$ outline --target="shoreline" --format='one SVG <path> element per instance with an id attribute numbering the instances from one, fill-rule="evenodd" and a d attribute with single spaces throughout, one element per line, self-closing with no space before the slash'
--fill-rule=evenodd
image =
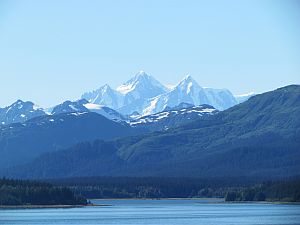
<path id="1" fill-rule="evenodd" d="M 224 198 L 105 198 L 101 199 L 97 198 L 95 199 L 88 199 L 91 201 L 95 200 L 99 201 L 103 200 L 104 201 L 125 200 L 123 201 L 130 200 L 196 200 L 194 201 L 201 200 L 211 200 L 207 202 L 197 202 L 195 203 L 204 204 L 267 204 L 292 205 L 300 205 L 300 202 L 290 202 L 268 201 L 225 201 Z M 97 207 L 112 206 L 112 204 L 100 204 L 90 203 L 92 204 L 82 205 L 0 205 L 0 210 L 11 209 L 59 209 L 78 208 L 90 206 L 93 207 Z"/>
<path id="2" fill-rule="evenodd" d="M 224 200 L 224 198 L 91 198 L 88 200 Z"/>
<path id="3" fill-rule="evenodd" d="M 75 208 L 79 208 L 89 206 L 111 206 L 107 204 L 88 204 L 86 205 L 0 205 L 0 210 L 3 209 L 52 209 L 50 208 L 56 209 L 60 209 Z"/>
<path id="4" fill-rule="evenodd" d="M 94 198 L 96 199 L 88 199 L 91 200 L 95 200 L 99 201 L 103 200 L 105 201 L 110 200 L 114 201 L 112 200 L 209 200 L 209 202 L 200 202 L 198 203 L 209 204 L 285 204 L 296 205 L 300 205 L 300 202 L 296 202 L 272 201 L 225 201 L 225 199 L 223 198 L 102 198 L 104 199 L 98 198 Z"/>

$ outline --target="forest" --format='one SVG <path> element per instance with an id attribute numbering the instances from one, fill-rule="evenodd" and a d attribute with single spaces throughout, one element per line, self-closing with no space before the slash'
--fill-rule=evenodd
<path id="1" fill-rule="evenodd" d="M 292 179 L 267 181 L 247 178 L 211 178 L 207 179 L 195 178 L 178 178 L 148 177 L 84 177 L 80 178 L 71 178 L 37 181 L 24 180 L 0 179 L 0 205 L 87 205 L 87 199 L 102 198 L 224 198 L 227 202 L 257 201 L 300 202 L 300 178 L 296 177 Z"/>
<path id="2" fill-rule="evenodd" d="M 87 205 L 87 200 L 79 195 L 75 195 L 69 188 L 65 187 L 58 187 L 48 183 L 35 181 L 23 180 L 15 180 L 3 178 L 0 181 L 0 205 Z"/>
<path id="3" fill-rule="evenodd" d="M 53 180 L 47 180 L 51 183 L 68 187 L 75 193 L 83 196 L 87 198 L 197 198 L 225 198 L 226 201 L 275 201 L 300 202 L 300 178 L 296 177 L 291 179 L 270 181 L 266 182 L 257 178 L 255 179 L 238 177 L 234 178 L 212 178 L 208 179 L 192 178 L 173 178 L 151 177 L 145 177 L 141 178 L 135 177 L 87 177 L 83 178 L 72 178 Z"/>
<path id="4" fill-rule="evenodd" d="M 300 202 L 300 182 L 299 178 L 294 180 L 282 181 L 270 182 L 266 182 L 249 187 L 239 188 L 235 188 L 228 191 L 225 195 L 225 201 L 263 201 L 294 202 Z"/>

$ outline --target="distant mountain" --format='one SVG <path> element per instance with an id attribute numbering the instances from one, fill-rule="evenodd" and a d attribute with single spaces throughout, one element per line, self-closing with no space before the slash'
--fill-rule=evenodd
<path id="1" fill-rule="evenodd" d="M 107 84 L 94 91 L 85 93 L 82 96 L 82 98 L 87 100 L 91 103 L 102 105 L 109 107 L 113 109 L 117 109 L 123 106 L 124 104 L 124 96 L 120 93 L 114 90 L 108 85 Z"/>
<path id="2" fill-rule="evenodd" d="M 108 107 L 96 104 L 90 103 L 85 103 L 83 106 L 91 112 L 94 112 L 104 116 L 105 117 L 116 122 L 125 122 L 127 119 L 128 118 L 118 112 Z"/>
<path id="3" fill-rule="evenodd" d="M 154 78 L 143 71 L 138 72 L 133 78 L 129 80 L 117 88 L 117 91 L 125 95 L 125 104 L 129 104 L 133 101 L 140 99 L 151 98 L 166 92 L 167 88 Z"/>
<path id="4" fill-rule="evenodd" d="M 0 125 L 5 125 L 13 123 L 23 122 L 29 119 L 40 116 L 46 115 L 46 114 L 43 110 L 43 109 L 37 106 L 33 103 L 29 101 L 23 102 L 25 101 L 19 100 L 17 101 L 11 105 L 4 108 L 0 108 Z"/>
<path id="5" fill-rule="evenodd" d="M 118 122 L 125 122 L 127 118 L 118 112 L 110 108 L 105 106 L 92 103 L 90 103 L 85 99 L 79 99 L 81 100 L 73 101 L 66 101 L 54 107 L 51 113 L 51 115 L 55 115 L 63 113 L 80 112 L 94 112 L 103 116 L 111 120 Z"/>
<path id="6" fill-rule="evenodd" d="M 137 113 L 143 116 L 158 113 L 183 103 L 194 105 L 208 104 L 219 110 L 223 110 L 245 101 L 254 94 L 252 93 L 245 95 L 237 95 L 234 97 L 230 91 L 226 89 L 203 88 L 189 75 L 176 85 L 172 85 L 172 87 L 167 88 L 154 78 L 143 71 L 141 71 L 132 78 L 114 90 L 107 84 L 94 91 L 82 94 L 82 99 L 77 101 L 66 101 L 53 107 L 46 109 L 37 106 L 31 102 L 24 102 L 20 100 L 5 108 L 0 108 L 0 126 L 18 122 L 25 122 L 26 120 L 45 115 L 56 115 L 61 113 L 74 112 L 85 112 L 92 111 L 98 113 L 116 121 L 125 121 L 127 117 Z M 87 106 L 91 107 L 89 110 Z"/>
<path id="7" fill-rule="evenodd" d="M 253 92 L 249 92 L 251 93 L 236 95 L 234 96 L 237 102 L 240 103 L 247 101 L 250 97 L 254 96 L 256 94 Z"/>
<path id="8" fill-rule="evenodd" d="M 80 99 L 82 100 L 74 101 L 75 102 L 70 101 L 66 101 L 61 104 L 58 105 L 54 107 L 51 113 L 53 115 L 55 115 L 63 113 L 80 112 L 89 112 L 89 110 L 83 105 L 88 103 L 88 101 L 84 99 Z"/>
<path id="9" fill-rule="evenodd" d="M 300 85 L 291 85 L 277 90 L 254 96 L 247 101 L 217 114 L 176 128 L 144 135 L 124 138 L 112 141 L 97 141 L 90 143 L 83 143 L 64 150 L 45 154 L 31 163 L 11 170 L 9 174 L 18 177 L 40 177 L 38 178 L 81 176 L 150 176 L 205 177 L 239 177 L 244 176 L 273 178 L 300 175 Z"/>
<path id="10" fill-rule="evenodd" d="M 195 106 L 191 104 L 187 103 L 181 103 L 174 107 L 168 107 L 162 112 L 145 116 L 137 114 L 129 116 L 125 116 L 118 112 L 108 107 L 92 103 L 89 103 L 86 99 L 82 99 L 77 101 L 67 101 L 53 108 L 52 115 L 64 113 L 79 112 L 94 112 L 104 116 L 105 117 L 116 122 L 125 123 L 133 127 L 141 127 L 148 131 L 157 131 L 165 129 L 172 128 L 185 123 L 199 119 L 200 117 L 204 117 L 216 114 L 218 111 L 213 107 L 209 105 L 205 105 Z"/>
<path id="11" fill-rule="evenodd" d="M 71 146 L 79 142 L 86 141 L 91 141 L 95 139 L 99 139 L 106 140 L 124 136 L 141 134 L 141 130 L 132 128 L 129 125 L 117 123 L 110 120 L 99 114 L 90 112 L 74 112 L 70 113 L 66 113 L 37 117 L 22 123 L 16 123 L 0 127 L 0 169 L 10 166 L 17 165 L 28 162 L 43 153 L 54 151 Z"/>
<path id="12" fill-rule="evenodd" d="M 126 114 L 130 114 L 135 111 L 141 112 L 146 104 L 147 100 L 155 96 L 165 93 L 168 89 L 165 87 L 154 78 L 143 71 L 140 71 L 136 76 L 117 88 L 117 90 L 124 95 L 124 105 L 118 109 L 121 113 Z"/>
<path id="13" fill-rule="evenodd" d="M 83 94 L 82 97 L 86 99 L 91 103 L 101 104 L 116 110 L 125 115 L 130 115 L 135 112 L 143 115 L 147 115 L 164 111 L 168 107 L 173 107 L 183 102 L 189 103 L 195 105 L 208 104 L 213 106 L 218 109 L 224 110 L 238 103 L 231 92 L 225 89 L 221 89 L 203 88 L 190 76 L 185 77 L 180 83 L 170 89 L 167 88 L 151 76 L 142 71 L 140 71 L 131 79 L 120 86 L 115 90 L 113 90 L 107 85 L 95 91 Z"/>
<path id="14" fill-rule="evenodd" d="M 164 94 L 158 96 L 150 100 L 148 104 L 143 111 L 144 115 L 156 113 L 163 111 L 166 107 L 173 107 L 183 102 L 195 105 L 208 104 L 213 106 L 216 108 L 223 110 L 229 108 L 237 103 L 235 99 L 231 93 L 227 90 L 222 90 L 203 88 L 189 75 L 188 75 L 177 85 L 170 91 Z"/>
<path id="15" fill-rule="evenodd" d="M 226 89 L 220 89 L 208 88 L 204 88 L 204 91 L 208 100 L 209 104 L 214 106 L 214 107 L 218 109 L 223 110 L 227 109 L 237 104 L 237 100 L 236 99 L 230 91 Z"/>
<path id="16" fill-rule="evenodd" d="M 141 111 L 146 100 L 157 95 L 164 93 L 168 90 L 165 87 L 152 77 L 147 74 L 142 70 L 131 79 L 126 82 L 120 86 L 115 90 L 111 89 L 108 85 L 103 86 L 97 90 L 83 94 L 81 98 L 87 99 L 91 103 L 103 105 L 116 110 L 124 114 L 128 115 L 135 111 Z"/>
<path id="17" fill-rule="evenodd" d="M 55 151 L 83 141 L 99 139 L 105 140 L 118 137 L 134 135 L 175 127 L 181 124 L 211 115 L 217 112 L 213 107 L 207 105 L 195 107 L 184 103 L 169 111 L 154 115 L 143 117 L 140 116 L 135 119 L 130 119 L 107 107 L 87 102 L 87 100 L 79 100 L 77 101 L 67 101 L 53 108 L 52 115 L 46 115 L 31 119 L 22 123 L 15 123 L 0 127 L 0 170 L 8 166 L 21 164 L 29 161 L 43 153 Z"/>
<path id="18" fill-rule="evenodd" d="M 104 116 L 109 119 L 114 121 L 121 122 L 126 121 L 127 117 L 124 116 L 118 112 L 108 107 L 101 105 L 90 103 L 85 99 L 81 99 L 76 101 L 70 101 L 68 100 L 60 104 L 48 109 L 44 109 L 40 107 L 37 107 L 34 103 L 30 102 L 24 102 L 20 100 L 5 108 L 0 108 L 0 126 L 2 126 L 14 123 L 22 123 L 30 119 L 37 117 L 48 115 L 55 115 L 67 113 L 78 112 L 94 112 Z"/>
<path id="19" fill-rule="evenodd" d="M 164 130 L 176 127 L 180 125 L 200 119 L 204 119 L 208 116 L 214 115 L 220 111 L 209 105 L 205 105 L 195 106 L 191 104 L 186 103 L 182 103 L 172 108 L 168 107 L 165 111 L 149 115 L 143 116 L 136 116 L 128 122 L 132 127 L 142 127 L 149 130 L 156 131 Z"/>

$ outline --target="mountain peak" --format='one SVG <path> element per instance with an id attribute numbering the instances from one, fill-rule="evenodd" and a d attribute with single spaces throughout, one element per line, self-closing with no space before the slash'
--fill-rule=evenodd
<path id="1" fill-rule="evenodd" d="M 27 101 L 26 102 L 22 100 L 19 99 L 11 105 L 10 104 L 9 108 L 13 107 L 17 107 L 19 109 L 23 108 L 23 106 L 25 106 L 31 108 L 35 105 L 34 104 L 33 102 Z"/>
<path id="2" fill-rule="evenodd" d="M 0 124 L 2 125 L 6 125 L 12 123 L 24 122 L 25 121 L 32 118 L 39 116 L 45 115 L 45 113 L 42 108 L 39 107 L 32 102 L 30 101 L 25 101 L 18 99 L 17 101 L 6 107 L 2 109 L 0 108 L 1 109 L 0 114 Z"/>
<path id="3" fill-rule="evenodd" d="M 197 82 L 197 81 L 194 80 L 190 74 L 187 75 L 181 80 L 177 86 L 177 88 L 179 88 L 186 91 L 187 93 L 191 93 L 190 92 L 192 88 L 192 87 L 196 87 L 198 89 L 202 89 Z"/>
<path id="4" fill-rule="evenodd" d="M 101 87 L 105 88 L 109 88 L 111 87 L 107 84 L 106 84 Z"/>
<path id="5" fill-rule="evenodd" d="M 20 99 L 19 99 L 14 103 L 17 104 L 23 104 L 25 102 L 23 101 Z"/>
<path id="6" fill-rule="evenodd" d="M 137 81 L 142 80 L 155 79 L 144 71 L 142 70 L 140 70 L 135 76 L 133 79 L 130 80 L 134 81 L 132 80 Z"/>
<path id="7" fill-rule="evenodd" d="M 159 83 L 156 79 L 142 70 L 141 70 L 132 78 L 117 88 L 117 92 L 118 91 L 123 94 L 126 94 L 135 90 L 140 89 L 146 90 L 146 89 L 150 87 L 154 87 L 154 86 L 158 88 L 163 91 L 158 91 L 161 93 L 163 93 L 166 89 L 163 85 Z"/>
<path id="8" fill-rule="evenodd" d="M 140 76 L 150 76 L 143 70 L 141 70 L 135 75 Z"/>
<path id="9" fill-rule="evenodd" d="M 87 112 L 88 110 L 82 105 L 87 103 L 89 102 L 85 99 L 79 99 L 81 100 L 73 101 L 75 102 L 68 100 L 54 107 L 51 113 L 52 115 L 64 113 L 82 112 Z"/>
<path id="10" fill-rule="evenodd" d="M 104 85 L 99 88 L 99 89 L 103 91 L 111 90 L 111 87 L 107 84 Z"/>
<path id="11" fill-rule="evenodd" d="M 188 74 L 179 82 L 181 83 L 186 82 L 190 82 L 197 83 L 190 74 Z"/>
<path id="12" fill-rule="evenodd" d="M 134 82 L 145 80 L 143 81 L 145 81 L 154 79 L 152 80 L 155 80 L 155 78 L 147 73 L 143 70 L 141 70 L 135 74 L 135 76 L 123 84 L 135 83 Z"/>

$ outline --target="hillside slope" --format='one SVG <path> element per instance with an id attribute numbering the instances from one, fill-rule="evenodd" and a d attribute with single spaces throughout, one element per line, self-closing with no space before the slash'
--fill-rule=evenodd
<path id="1" fill-rule="evenodd" d="M 110 120 L 101 115 L 94 113 L 85 112 L 81 113 L 69 113 L 47 116 L 38 117 L 27 121 L 28 122 L 11 124 L 0 128 L 0 169 L 12 166 L 23 164 L 29 162 L 43 153 L 69 147 L 79 142 L 86 141 L 91 141 L 97 139 L 107 140 L 120 137 L 139 134 L 141 130 L 132 128 L 130 126 L 121 124 Z"/>

